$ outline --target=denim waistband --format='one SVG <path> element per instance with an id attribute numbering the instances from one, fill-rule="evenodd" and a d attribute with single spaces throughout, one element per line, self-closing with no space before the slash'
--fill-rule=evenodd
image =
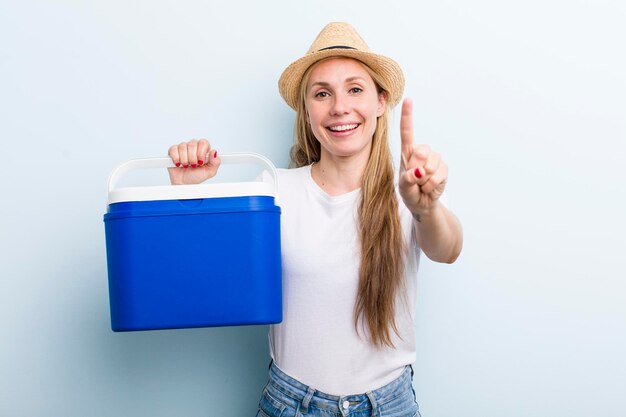
<path id="1" fill-rule="evenodd" d="M 338 396 L 325 393 L 308 386 L 289 376 L 272 363 L 270 367 L 270 379 L 268 385 L 277 390 L 297 403 L 306 410 L 310 405 L 338 413 L 343 414 L 344 403 L 353 411 L 360 410 L 372 410 L 372 415 L 375 415 L 376 408 L 391 401 L 404 393 L 406 389 L 412 389 L 412 368 L 407 365 L 399 377 L 381 388 L 361 394 Z"/>

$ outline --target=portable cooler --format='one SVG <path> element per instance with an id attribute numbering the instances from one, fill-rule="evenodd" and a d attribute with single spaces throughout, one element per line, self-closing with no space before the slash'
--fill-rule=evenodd
<path id="1" fill-rule="evenodd" d="M 131 160 L 116 167 L 109 178 L 108 207 L 104 216 L 111 320 L 113 331 L 127 331 L 277 323 L 282 320 L 282 294 L 280 240 L 280 208 L 277 204 L 277 175 L 274 165 L 260 154 L 225 154 L 220 157 L 223 164 L 260 164 L 273 176 L 273 183 L 248 182 L 115 188 L 118 180 L 130 171 L 137 169 L 173 167 L 171 158 L 151 158 Z"/>

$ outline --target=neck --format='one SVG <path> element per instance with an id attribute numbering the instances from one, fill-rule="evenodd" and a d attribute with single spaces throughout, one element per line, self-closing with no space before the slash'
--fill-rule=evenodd
<path id="1" fill-rule="evenodd" d="M 361 187 L 362 183 L 362 178 L 369 156 L 369 152 L 365 152 L 349 157 L 343 157 L 329 154 L 322 149 L 320 157 L 320 161 L 313 165 L 312 170 L 312 176 L 314 181 L 329 195 L 334 196 L 344 194 L 355 190 Z"/>

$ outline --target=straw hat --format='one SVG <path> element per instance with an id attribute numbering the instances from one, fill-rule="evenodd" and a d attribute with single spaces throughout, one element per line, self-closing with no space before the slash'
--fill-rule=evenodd
<path id="1" fill-rule="evenodd" d="M 404 78 L 402 70 L 394 60 L 371 52 L 368 46 L 352 26 L 346 23 L 334 22 L 325 26 L 314 41 L 305 56 L 290 64 L 283 72 L 278 82 L 280 93 L 289 106 L 296 110 L 299 97 L 300 84 L 303 76 L 307 69 L 316 62 L 325 58 L 337 56 L 353 58 L 363 62 L 382 78 L 389 94 L 387 101 L 390 107 L 394 107 L 401 100 L 404 88 Z"/>

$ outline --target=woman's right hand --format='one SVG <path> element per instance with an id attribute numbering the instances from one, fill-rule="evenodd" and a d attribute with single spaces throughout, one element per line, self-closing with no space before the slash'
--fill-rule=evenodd
<path id="1" fill-rule="evenodd" d="M 210 143 L 205 139 L 193 140 L 170 146 L 168 154 L 177 168 L 168 168 L 171 184 L 175 185 L 184 184 L 197 184 L 215 176 L 220 165 L 220 160 L 217 155 L 217 151 L 211 149 Z"/>

